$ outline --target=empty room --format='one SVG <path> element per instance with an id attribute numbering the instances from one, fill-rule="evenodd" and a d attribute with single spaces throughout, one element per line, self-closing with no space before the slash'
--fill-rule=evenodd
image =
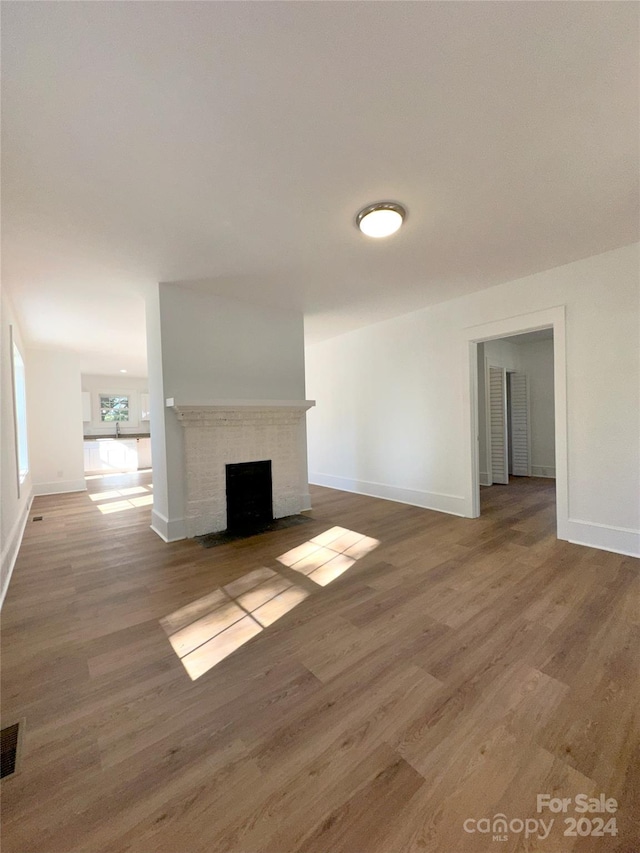
<path id="1" fill-rule="evenodd" d="M 2 249 L 0 413 L 1 650 L 0 811 L 3 853 L 478 853 L 492 850 L 561 853 L 637 853 L 640 846 L 640 4 L 634 2 L 335 2 L 288 0 L 96 2 L 2 2 Z"/>

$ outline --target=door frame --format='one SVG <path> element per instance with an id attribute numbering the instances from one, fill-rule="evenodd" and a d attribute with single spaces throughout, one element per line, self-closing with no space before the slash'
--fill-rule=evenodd
<path id="1" fill-rule="evenodd" d="M 568 490 L 567 392 L 566 383 L 566 328 L 565 305 L 560 305 L 540 311 L 533 312 L 464 328 L 463 334 L 469 380 L 464 398 L 464 408 L 468 426 L 467 461 L 467 479 L 465 491 L 468 497 L 466 516 L 474 518 L 480 516 L 479 443 L 478 390 L 478 343 L 549 328 L 553 329 L 554 351 L 555 451 L 557 539 L 568 540 L 569 499 Z"/>

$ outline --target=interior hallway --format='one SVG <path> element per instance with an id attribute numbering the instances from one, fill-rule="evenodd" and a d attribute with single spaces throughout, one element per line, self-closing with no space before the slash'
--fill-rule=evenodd
<path id="1" fill-rule="evenodd" d="M 537 793 L 566 797 L 603 792 L 619 801 L 617 838 L 564 837 L 562 814 L 546 842 L 530 839 L 528 849 L 632 851 L 640 846 L 640 690 L 638 684 L 640 585 L 637 560 L 555 540 L 554 481 L 524 478 L 482 490 L 482 517 L 472 520 L 316 487 L 310 523 L 208 550 L 192 540 L 166 545 L 149 529 L 151 473 L 88 480 L 89 492 L 35 498 L 29 522 L 2 614 L 2 724 L 25 720 L 20 772 L 2 782 L 3 853 L 92 851 L 270 853 L 359 853 L 483 851 L 491 847 L 491 836 L 465 833 L 462 822 L 503 813 L 510 818 L 535 818 Z M 215 601 L 222 588 L 241 590 L 256 569 L 285 586 L 305 591 L 289 610 L 256 620 L 255 636 L 193 680 L 168 637 L 190 623 L 184 609 Z M 314 580 L 312 540 L 337 526 L 345 529 L 334 580 L 326 570 Z M 512 833 L 500 850 L 523 850 L 524 837 Z M 356 534 L 368 537 L 369 545 L 358 557 Z"/>

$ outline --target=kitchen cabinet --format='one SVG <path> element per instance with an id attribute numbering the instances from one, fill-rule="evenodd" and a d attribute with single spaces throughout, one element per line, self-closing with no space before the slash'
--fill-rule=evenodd
<path id="1" fill-rule="evenodd" d="M 84 440 L 84 458 L 85 472 L 95 473 L 136 471 L 138 467 L 138 439 L 131 439 L 100 438 L 92 440 Z"/>
<path id="2" fill-rule="evenodd" d="M 148 469 L 152 467 L 151 446 L 150 438 L 147 434 L 139 436 L 123 436 L 118 438 L 110 436 L 101 437 L 97 436 L 85 438 L 84 443 L 84 469 L 86 473 L 122 472 Z"/>
<path id="3" fill-rule="evenodd" d="M 150 438 L 139 438 L 137 441 L 137 466 L 138 470 L 151 468 L 152 464 L 151 449 L 151 445 Z"/>

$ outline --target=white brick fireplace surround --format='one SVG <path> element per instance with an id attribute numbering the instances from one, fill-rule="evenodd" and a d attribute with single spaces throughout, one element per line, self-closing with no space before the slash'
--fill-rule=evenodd
<path id="1" fill-rule="evenodd" d="M 277 519 L 310 508 L 308 491 L 305 412 L 314 405 L 315 401 L 219 401 L 211 405 L 182 405 L 173 407 L 184 429 L 184 448 L 186 495 L 185 520 L 187 537 L 226 530 L 226 464 L 272 460 L 273 515 Z"/>

